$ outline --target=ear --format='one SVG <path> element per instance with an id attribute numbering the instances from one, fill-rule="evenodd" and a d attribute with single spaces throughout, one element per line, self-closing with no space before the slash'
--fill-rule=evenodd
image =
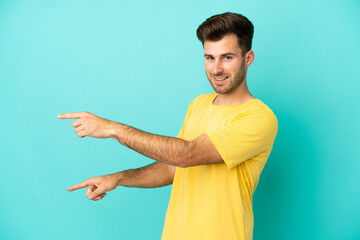
<path id="1" fill-rule="evenodd" d="M 254 51 L 250 50 L 245 54 L 245 59 L 244 57 L 245 61 L 246 67 L 249 67 L 252 63 L 254 61 L 255 55 Z"/>

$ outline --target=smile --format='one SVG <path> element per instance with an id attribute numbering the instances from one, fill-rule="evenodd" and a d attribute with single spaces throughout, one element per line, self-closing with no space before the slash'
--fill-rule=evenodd
<path id="1" fill-rule="evenodd" d="M 229 78 L 228 75 L 227 77 L 217 78 L 214 77 L 215 80 L 218 81 L 223 81 Z"/>

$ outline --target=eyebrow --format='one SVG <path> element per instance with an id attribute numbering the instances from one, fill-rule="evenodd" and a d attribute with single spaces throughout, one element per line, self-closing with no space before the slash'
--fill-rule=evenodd
<path id="1" fill-rule="evenodd" d="M 235 56 L 237 55 L 231 52 L 227 52 L 229 53 L 224 53 L 219 56 L 225 56 L 230 55 Z M 204 54 L 204 57 L 210 56 L 214 56 L 213 55 L 209 54 Z"/>

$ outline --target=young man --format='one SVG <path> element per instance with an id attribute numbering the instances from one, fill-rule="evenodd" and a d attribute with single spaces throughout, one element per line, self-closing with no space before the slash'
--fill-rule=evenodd
<path id="1" fill-rule="evenodd" d="M 87 112 L 60 114 L 59 119 L 78 119 L 72 124 L 78 137 L 113 138 L 134 150 L 157 161 L 145 167 L 92 178 L 68 188 L 69 191 L 87 187 L 87 198 L 96 201 L 105 197 L 107 192 L 119 186 L 141 187 L 146 188 L 163 186 L 173 184 L 164 226 L 162 239 L 210 239 L 252 239 L 253 229 L 252 195 L 257 185 L 260 174 L 270 154 L 277 131 L 277 119 L 271 110 L 261 101 L 252 96 L 247 87 L 246 80 L 247 70 L 254 59 L 254 53 L 251 49 L 253 26 L 249 20 L 240 14 L 225 13 L 210 17 L 198 27 L 197 36 L 204 46 L 205 66 L 207 77 L 215 92 L 198 96 L 189 106 L 182 128 L 177 138 L 161 136 L 141 131 L 123 124 L 107 120 Z"/>

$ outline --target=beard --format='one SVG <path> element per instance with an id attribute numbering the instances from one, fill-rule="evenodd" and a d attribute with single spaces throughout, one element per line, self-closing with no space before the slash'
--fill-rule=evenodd
<path id="1" fill-rule="evenodd" d="M 229 75 L 228 73 L 223 73 L 215 75 L 210 73 L 206 75 L 212 87 L 216 93 L 221 94 L 227 94 L 233 92 L 245 79 L 246 72 L 245 63 L 243 62 L 238 71 L 233 74 Z M 213 83 L 213 78 L 216 77 L 221 77 L 223 76 L 230 76 L 225 81 L 224 85 L 218 86 L 214 81 Z"/>

